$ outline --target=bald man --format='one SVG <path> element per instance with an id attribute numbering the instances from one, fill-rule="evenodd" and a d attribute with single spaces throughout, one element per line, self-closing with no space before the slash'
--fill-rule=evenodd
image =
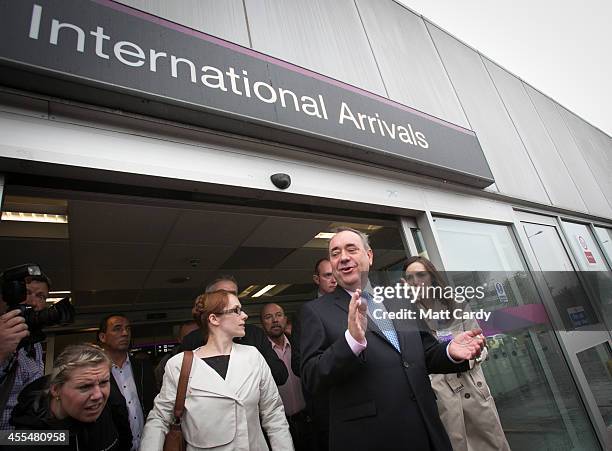
<path id="1" fill-rule="evenodd" d="M 262 326 L 272 348 L 284 364 L 288 371 L 288 378 L 285 384 L 278 386 L 279 391 L 284 407 L 296 451 L 307 450 L 309 422 L 305 410 L 306 405 L 302 391 L 300 378 L 291 371 L 292 347 L 285 333 L 287 325 L 287 317 L 282 307 L 274 303 L 268 303 L 262 309 L 260 315 Z"/>

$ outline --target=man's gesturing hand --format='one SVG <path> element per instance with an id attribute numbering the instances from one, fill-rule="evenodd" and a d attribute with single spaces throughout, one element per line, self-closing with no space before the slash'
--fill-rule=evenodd
<path id="1" fill-rule="evenodd" d="M 348 323 L 348 329 L 350 334 L 358 343 L 365 343 L 365 334 L 367 327 L 367 303 L 361 299 L 361 290 L 358 289 L 352 296 L 349 304 Z"/>
<path id="2" fill-rule="evenodd" d="M 30 334 L 24 319 L 19 310 L 15 309 L 8 312 L 1 316 L 0 317 L 0 362 L 3 362 L 11 353 L 15 351 L 20 341 Z"/>
<path id="3" fill-rule="evenodd" d="M 448 347 L 448 352 L 451 358 L 458 361 L 474 359 L 479 356 L 485 344 L 485 339 L 480 329 L 474 329 L 462 333 L 453 338 Z"/>

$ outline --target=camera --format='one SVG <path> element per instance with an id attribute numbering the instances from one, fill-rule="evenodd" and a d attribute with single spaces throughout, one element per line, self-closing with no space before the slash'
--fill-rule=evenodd
<path id="1" fill-rule="evenodd" d="M 290 186 L 291 182 L 291 178 L 288 174 L 282 173 L 275 173 L 277 174 L 273 174 L 270 178 L 273 184 L 278 188 L 282 190 L 286 189 Z"/>
<path id="2" fill-rule="evenodd" d="M 44 275 L 38 265 L 29 263 L 13 267 L 6 270 L 0 275 L 0 281 L 2 298 L 8 307 L 7 310 L 11 310 L 18 309 L 24 318 L 30 332 L 30 336 L 26 338 L 19 344 L 18 348 L 30 345 L 43 340 L 45 337 L 41 330 L 46 327 L 73 322 L 75 311 L 68 298 L 65 298 L 42 310 L 37 311 L 32 307 L 21 303 L 27 299 L 27 284 L 30 278 Z"/>

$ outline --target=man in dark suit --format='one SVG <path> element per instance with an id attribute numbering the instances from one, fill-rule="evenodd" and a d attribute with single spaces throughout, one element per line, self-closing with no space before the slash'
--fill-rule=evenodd
<path id="1" fill-rule="evenodd" d="M 327 394 L 325 390 L 319 390 L 316 396 L 312 394 L 304 387 L 303 392 L 309 417 L 312 423 L 313 435 L 313 442 L 312 451 L 327 451 L 329 439 L 329 402 Z M 337 283 L 334 277 L 330 261 L 328 257 L 318 259 L 314 266 L 313 281 L 317 287 L 316 295 L 315 299 L 335 291 Z M 292 349 L 292 358 L 291 363 L 292 371 L 296 376 L 300 377 L 300 362 L 301 356 L 300 351 L 301 317 L 301 309 L 300 314 L 295 318 L 293 329 L 293 333 L 290 338 Z"/>
<path id="2" fill-rule="evenodd" d="M 132 436 L 132 450 L 138 450 L 146 417 L 153 406 L 153 402 L 157 393 L 152 364 L 147 360 L 142 360 L 132 357 L 128 354 L 131 338 L 131 328 L 129 319 L 121 314 L 114 314 L 106 316 L 101 322 L 98 333 L 98 341 L 112 360 L 111 376 L 111 392 L 108 401 L 113 404 L 123 401 L 127 409 L 130 429 Z"/>
<path id="3" fill-rule="evenodd" d="M 468 360 L 478 356 L 485 342 L 478 329 L 463 333 L 448 344 L 441 344 L 414 320 L 380 320 L 380 312 L 398 312 L 411 304 L 396 299 L 380 304 L 374 303 L 368 272 L 373 260 L 373 254 L 366 235 L 355 229 L 338 229 L 329 244 L 330 258 L 334 275 L 339 285 L 335 291 L 305 305 L 302 310 L 301 355 L 301 376 L 306 387 L 312 394 L 327 389 L 329 396 L 330 420 L 330 451 L 337 451 L 349 449 L 353 451 L 453 450 L 439 417 L 428 373 L 456 373 L 469 369 Z"/>

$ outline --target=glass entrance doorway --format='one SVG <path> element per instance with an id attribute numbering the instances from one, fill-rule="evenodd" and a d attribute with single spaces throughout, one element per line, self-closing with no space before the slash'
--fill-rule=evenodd
<path id="1" fill-rule="evenodd" d="M 585 404 L 601 441 L 612 447 L 612 380 L 611 338 L 609 324 L 610 318 L 610 272 L 588 227 L 577 223 L 565 222 L 558 223 L 555 218 L 543 217 L 525 213 L 521 215 L 521 234 L 536 271 L 544 297 L 552 314 L 552 320 Z"/>
<path id="2" fill-rule="evenodd" d="M 171 349 L 180 324 L 190 320 L 193 301 L 213 279 L 228 274 L 237 280 L 242 304 L 251 322 L 257 324 L 262 305 L 269 302 L 280 303 L 289 318 L 298 311 L 302 303 L 317 297 L 317 288 L 313 281 L 315 263 L 327 254 L 328 242 L 334 227 L 348 226 L 369 234 L 375 257 L 373 270 L 379 275 L 401 264 L 406 257 L 398 220 L 393 216 L 307 207 L 305 211 L 298 205 L 275 206 L 237 205 L 219 198 L 201 202 L 16 186 L 7 186 L 2 207 L 4 215 L 0 225 L 0 269 L 28 262 L 38 263 L 52 280 L 52 298 L 69 296 L 77 311 L 75 324 L 51 331 L 48 364 L 66 345 L 77 342 L 94 342 L 97 324 L 106 314 L 120 312 L 128 315 L 133 325 L 133 348 L 144 350 L 154 362 Z"/>

